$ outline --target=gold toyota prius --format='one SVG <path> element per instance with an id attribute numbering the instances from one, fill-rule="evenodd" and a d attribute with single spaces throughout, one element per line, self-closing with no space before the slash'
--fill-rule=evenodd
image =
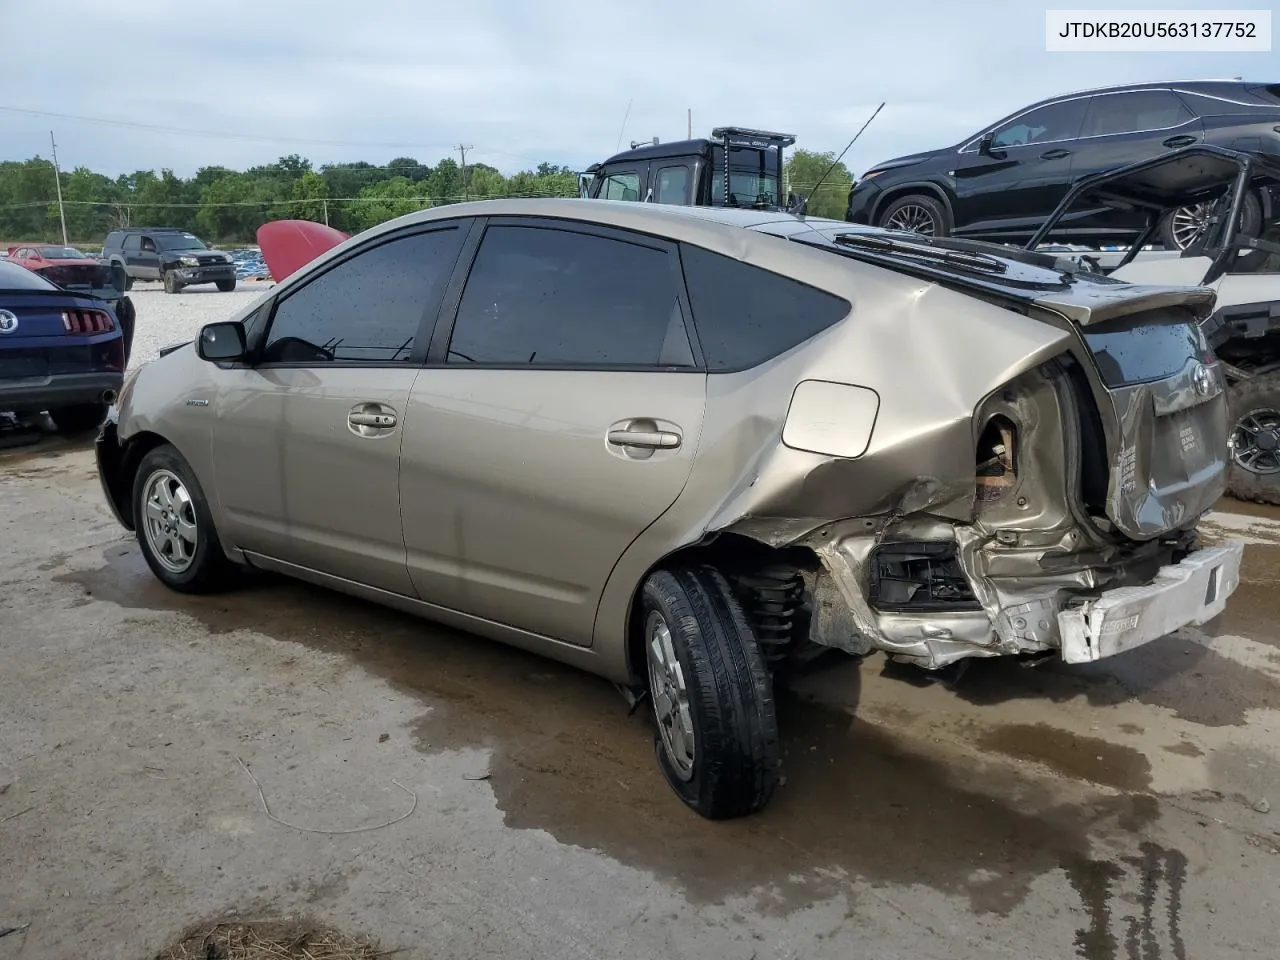
<path id="1" fill-rule="evenodd" d="M 860 656 L 875 650 L 931 671 L 968 657 L 1055 656 L 1074 664 L 1109 656 L 1219 615 L 1238 582 L 1242 544 L 1199 547 L 1194 528 L 1223 492 L 1228 462 L 1225 379 L 1197 324 L 1213 309 L 1212 290 L 1124 284 L 1047 255 L 898 233 L 778 212 L 572 199 L 477 201 L 414 213 L 339 242 L 235 315 L 145 364 L 126 382 L 97 440 L 98 467 L 107 500 L 163 584 L 190 593 L 227 589 L 245 566 L 280 571 L 542 654 L 609 678 L 653 709 L 657 761 L 672 790 L 705 818 L 744 816 L 766 805 L 782 775 L 772 684 L 780 668 L 821 646 Z"/>

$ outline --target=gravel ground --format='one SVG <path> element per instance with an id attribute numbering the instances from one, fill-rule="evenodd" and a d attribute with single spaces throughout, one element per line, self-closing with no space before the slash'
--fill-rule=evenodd
<path id="1" fill-rule="evenodd" d="M 138 282 L 130 292 L 137 314 L 133 348 L 129 364 L 130 370 L 156 357 L 159 349 L 172 344 L 193 339 L 204 324 L 229 318 L 236 311 L 274 286 L 271 282 L 241 280 L 234 292 L 222 293 L 211 286 L 186 289 L 177 295 L 166 295 L 158 282 Z"/>
<path id="2" fill-rule="evenodd" d="M 761 817 L 713 825 L 685 810 L 656 770 L 650 726 L 603 681 L 520 652 L 299 583 L 263 576 L 224 596 L 188 597 L 163 589 L 105 505 L 86 438 L 52 436 L 0 459 L 0 960 L 141 960 L 185 931 L 237 912 L 242 921 L 314 916 L 348 934 L 374 936 L 398 957 L 518 960 L 1220 960 L 1276 958 L 1275 919 L 1280 887 L 1280 642 L 1274 586 L 1280 582 L 1280 513 L 1227 502 L 1203 526 L 1208 541 L 1237 536 L 1247 542 L 1242 586 L 1219 621 L 1086 668 L 977 661 L 955 687 L 918 687 L 887 670 L 883 659 L 838 660 L 800 679 L 781 703 L 786 783 Z M 149 337 L 167 341 L 231 310 L 237 294 L 139 295 Z"/>

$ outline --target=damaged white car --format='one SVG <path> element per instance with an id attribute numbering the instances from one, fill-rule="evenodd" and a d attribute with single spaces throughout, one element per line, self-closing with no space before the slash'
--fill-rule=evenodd
<path id="1" fill-rule="evenodd" d="M 1241 545 L 1197 548 L 1195 525 L 1223 493 L 1227 462 L 1227 414 L 1222 375 L 1196 324 L 1214 304 L 1212 290 L 1129 286 L 1032 252 L 1004 257 L 833 221 L 770 212 L 580 200 L 491 200 L 421 211 L 340 242 L 235 316 L 145 366 L 126 383 L 97 443 L 103 490 L 159 579 L 178 591 L 224 589 L 243 565 L 282 571 L 547 655 L 610 678 L 653 707 L 658 763 L 674 791 L 699 814 L 718 819 L 760 810 L 781 778 L 772 674 L 813 647 L 886 654 L 931 669 L 966 658 L 1050 653 L 1075 663 L 1107 656 L 1217 615 L 1237 584 Z"/>

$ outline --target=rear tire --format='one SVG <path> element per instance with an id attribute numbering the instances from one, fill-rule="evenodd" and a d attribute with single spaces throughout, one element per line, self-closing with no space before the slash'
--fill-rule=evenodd
<path id="1" fill-rule="evenodd" d="M 182 285 L 177 279 L 173 271 L 165 271 L 162 276 L 163 287 L 166 294 L 176 294 L 180 293 L 182 289 Z"/>
<path id="2" fill-rule="evenodd" d="M 1228 493 L 1236 499 L 1280 506 L 1280 441 L 1280 374 L 1272 374 L 1239 383 L 1230 388 L 1228 399 L 1232 435 L 1232 459 L 1228 480 Z"/>
<path id="3" fill-rule="evenodd" d="M 95 429 L 101 425 L 105 419 L 108 411 L 108 405 L 101 403 L 84 403 L 48 410 L 49 415 L 60 433 L 79 433 Z"/>
<path id="4" fill-rule="evenodd" d="M 235 278 L 228 280 L 222 280 L 216 281 L 216 286 L 219 291 L 224 292 L 233 292 L 236 288 L 237 282 Z"/>
<path id="5" fill-rule="evenodd" d="M 172 445 L 163 444 L 144 455 L 135 476 L 132 494 L 132 512 L 135 530 L 142 554 L 155 576 L 168 587 L 178 592 L 197 594 L 220 592 L 233 583 L 237 569 L 224 552 L 216 532 L 206 496 L 189 465 Z"/>
<path id="6" fill-rule="evenodd" d="M 1195 231 L 1195 223 L 1208 212 L 1209 204 L 1200 204 L 1195 207 L 1176 210 L 1165 216 L 1160 222 L 1158 234 L 1161 245 L 1167 250 L 1183 250 L 1192 242 L 1198 239 L 1203 230 Z M 1245 195 L 1241 213 L 1239 233 L 1243 236 L 1256 237 L 1260 235 L 1262 223 L 1262 209 L 1260 200 L 1255 193 L 1250 192 Z"/>
<path id="7" fill-rule="evenodd" d="M 888 204 L 879 215 L 877 225 L 883 228 L 918 233 L 926 236 L 945 237 L 951 234 L 951 224 L 945 206 L 933 196 L 922 194 L 913 194 L 897 198 Z"/>
<path id="8" fill-rule="evenodd" d="M 655 748 L 660 769 L 680 800 L 703 817 L 714 820 L 746 816 L 765 808 L 779 781 L 779 736 L 770 677 L 746 615 L 723 576 L 711 566 L 694 566 L 655 571 L 642 588 L 639 622 L 656 725 Z"/>

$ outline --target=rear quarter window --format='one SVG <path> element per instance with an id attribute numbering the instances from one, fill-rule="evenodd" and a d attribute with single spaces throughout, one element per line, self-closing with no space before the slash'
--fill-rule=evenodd
<path id="1" fill-rule="evenodd" d="M 693 319 L 709 372 L 731 372 L 751 368 L 782 354 L 842 320 L 852 310 L 849 301 L 793 279 L 696 246 L 680 244 L 680 253 Z"/>

